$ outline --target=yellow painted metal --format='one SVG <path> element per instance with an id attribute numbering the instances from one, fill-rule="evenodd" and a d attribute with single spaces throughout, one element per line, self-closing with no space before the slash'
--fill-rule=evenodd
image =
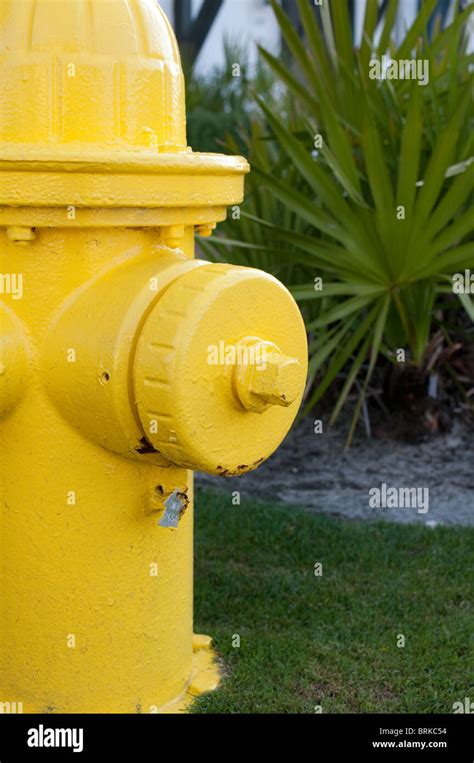
<path id="1" fill-rule="evenodd" d="M 305 385 L 307 348 L 305 329 L 297 307 L 287 290 L 272 277 L 257 270 L 226 265 L 214 264 L 194 269 L 175 281 L 167 290 L 151 312 L 143 328 L 137 347 L 134 375 L 137 406 L 147 439 L 171 462 L 191 469 L 227 476 L 244 473 L 254 469 L 273 453 L 289 430 L 299 406 Z M 272 371 L 272 353 L 238 352 L 244 348 L 255 348 L 244 340 L 251 335 L 272 339 L 285 354 L 293 356 L 297 376 L 296 391 L 292 385 L 293 406 L 285 407 L 264 403 L 262 416 L 249 412 L 249 407 L 244 405 L 235 387 L 234 374 L 239 365 L 250 367 L 262 359 L 261 368 L 254 374 L 266 379 Z"/>
<path id="2" fill-rule="evenodd" d="M 24 393 L 28 378 L 28 368 L 26 342 L 26 335 L 15 313 L 5 304 L 0 301 L 0 420 L 11 412 Z M 2 274 L 2 286 L 8 283 L 4 277 L 12 274 Z M 19 288 L 14 291 L 19 294 Z"/>
<path id="3" fill-rule="evenodd" d="M 194 234 L 210 235 L 228 206 L 241 203 L 247 164 L 243 159 L 193 153 L 186 143 L 183 77 L 177 46 L 170 25 L 155 0 L 69 0 L 53 4 L 48 0 L 1 0 L 0 15 L 0 702 L 23 702 L 24 712 L 181 712 L 196 696 L 217 686 L 219 675 L 209 637 L 193 635 L 193 499 L 192 468 L 228 476 L 253 469 L 277 448 L 297 413 L 306 377 L 306 339 L 302 321 L 292 297 L 277 281 L 262 272 L 194 260 Z"/>

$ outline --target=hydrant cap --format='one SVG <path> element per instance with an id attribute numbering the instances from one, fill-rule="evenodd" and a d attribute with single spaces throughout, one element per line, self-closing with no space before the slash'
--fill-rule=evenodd
<path id="1" fill-rule="evenodd" d="M 176 280 L 159 300 L 147 319 L 138 342 L 134 370 L 134 393 L 141 422 L 148 442 L 171 463 L 199 471 L 226 476 L 238 475 L 255 469 L 276 450 L 290 428 L 298 412 L 306 384 L 307 370 L 307 343 L 305 327 L 297 305 L 286 288 L 270 275 L 258 270 L 214 263 L 194 269 Z"/>
<path id="2" fill-rule="evenodd" d="M 53 3 L 49 0 L 3 0 L 0 4 L 0 91 L 2 95 L 2 117 L 0 121 L 0 152 L 2 157 L 24 158 L 84 153 L 99 156 L 113 148 L 114 152 L 177 152 L 186 150 L 186 130 L 184 81 L 179 52 L 173 30 L 156 0 L 70 0 Z"/>

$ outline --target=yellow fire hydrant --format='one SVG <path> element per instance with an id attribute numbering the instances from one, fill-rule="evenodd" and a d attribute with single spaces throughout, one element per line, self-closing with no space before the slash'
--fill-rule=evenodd
<path id="1" fill-rule="evenodd" d="M 307 339 L 299 310 L 287 290 L 272 277 L 258 270 L 194 260 L 194 234 L 209 235 L 231 206 L 242 202 L 244 177 L 249 169 L 245 159 L 193 153 L 186 143 L 184 84 L 178 48 L 170 24 L 155 0 L 2 0 L 0 7 L 0 359 L 0 707 L 33 712 L 163 712 L 184 710 L 195 695 L 216 687 L 219 676 L 208 637 L 192 635 L 193 525 L 192 469 L 226 477 L 243 474 L 255 468 L 277 449 L 297 414 L 306 379 Z"/>

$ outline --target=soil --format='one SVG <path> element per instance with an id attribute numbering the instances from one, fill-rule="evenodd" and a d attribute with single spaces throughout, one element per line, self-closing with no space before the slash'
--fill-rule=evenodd
<path id="1" fill-rule="evenodd" d="M 323 434 L 314 434 L 313 419 L 304 419 L 290 434 L 275 455 L 256 471 L 242 477 L 225 479 L 199 475 L 196 484 L 218 487 L 229 494 L 229 504 L 233 491 L 240 491 L 243 503 L 245 497 L 303 507 L 309 511 L 334 515 L 357 520 L 382 520 L 404 523 L 421 523 L 433 528 L 439 525 L 474 525 L 474 429 L 462 420 L 454 420 L 449 432 L 440 432 L 422 441 L 411 443 L 385 435 L 368 438 L 363 432 L 359 432 L 350 450 L 345 450 L 346 428 L 326 430 Z M 382 483 L 394 488 L 429 488 L 428 512 L 422 513 L 418 502 L 413 508 L 371 508 L 369 504 L 369 490 L 381 487 Z"/>

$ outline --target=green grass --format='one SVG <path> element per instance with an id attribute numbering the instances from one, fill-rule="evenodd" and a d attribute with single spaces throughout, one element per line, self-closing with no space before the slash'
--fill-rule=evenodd
<path id="1" fill-rule="evenodd" d="M 196 701 L 195 713 L 313 713 L 319 704 L 325 713 L 430 712 L 452 712 L 452 703 L 474 695 L 472 683 L 472 571 L 474 530 L 465 528 L 430 528 L 382 523 L 353 522 L 314 515 L 297 508 L 250 503 L 243 499 L 241 506 L 233 506 L 229 493 L 199 492 L 197 498 L 196 582 L 195 617 L 197 632 L 211 634 L 222 661 L 225 677 L 221 689 Z M 323 562 L 323 577 L 314 576 L 314 563 Z M 398 633 L 406 636 L 405 648 L 396 647 Z M 240 648 L 232 647 L 233 634 L 240 634 Z"/>

